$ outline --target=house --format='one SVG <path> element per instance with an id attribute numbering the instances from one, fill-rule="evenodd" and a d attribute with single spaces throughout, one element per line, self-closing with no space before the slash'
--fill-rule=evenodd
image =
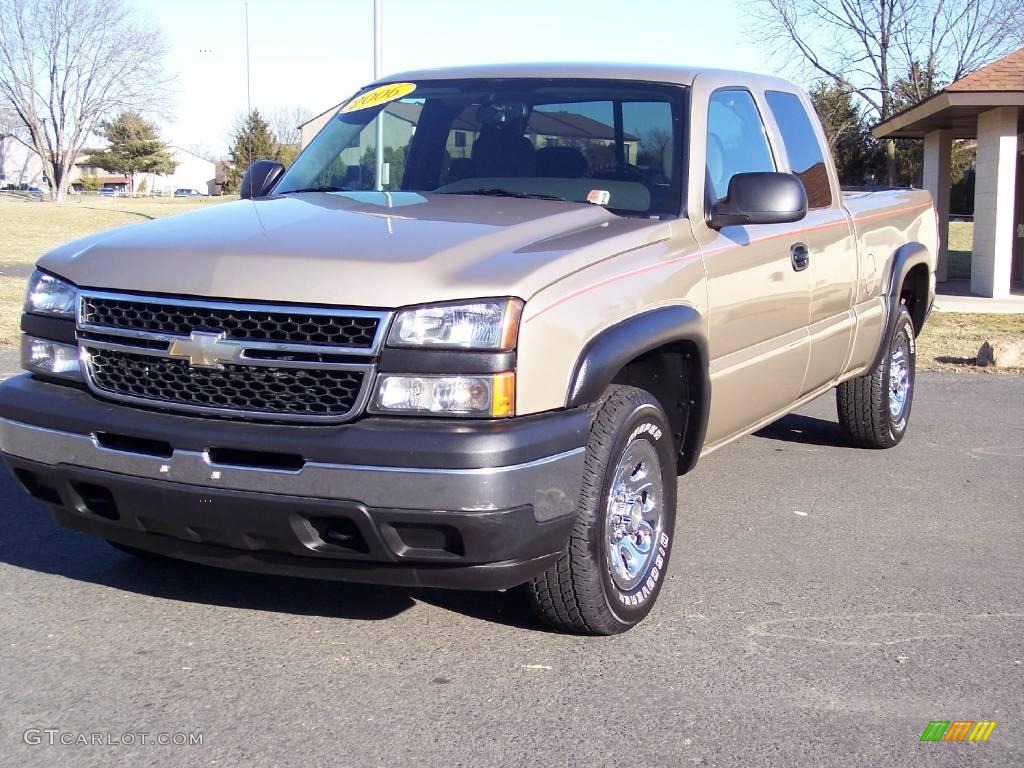
<path id="1" fill-rule="evenodd" d="M 22 186 L 46 188 L 47 184 L 44 174 L 42 160 L 33 148 L 24 143 L 16 137 L 10 134 L 0 134 L 0 187 L 15 186 Z"/>
<path id="2" fill-rule="evenodd" d="M 946 272 L 950 191 L 951 147 L 953 139 L 976 139 L 975 198 L 970 290 L 980 296 L 1002 298 L 1009 297 L 1015 283 L 1024 283 L 1024 101 L 1024 49 L 1020 49 L 953 83 L 926 100 L 881 122 L 872 130 L 875 138 L 923 138 L 925 143 L 923 175 L 925 188 L 931 192 L 936 204 L 941 242 L 938 258 L 937 279 L 945 282 Z"/>
<path id="3" fill-rule="evenodd" d="M 142 177 L 146 178 L 146 191 L 152 194 L 171 195 L 177 189 L 183 188 L 196 190 L 204 194 L 215 194 L 216 166 L 215 162 L 198 156 L 182 148 L 171 145 L 166 148 L 177 164 L 174 173 L 164 176 L 158 176 L 154 174 L 143 174 L 136 177 L 137 190 Z"/>
<path id="4" fill-rule="evenodd" d="M 200 157 L 184 149 L 171 145 L 166 148 L 177 164 L 175 171 L 168 175 L 158 175 L 150 173 L 140 173 L 135 176 L 135 194 L 172 195 L 177 188 L 194 189 L 204 194 L 215 194 L 216 167 L 214 162 Z M 122 174 L 112 174 L 101 168 L 92 164 L 88 155 L 78 158 L 71 179 L 71 185 L 79 192 L 85 187 L 84 180 L 88 178 L 96 179 L 96 185 L 113 189 L 119 193 L 127 192 L 128 179 Z"/>

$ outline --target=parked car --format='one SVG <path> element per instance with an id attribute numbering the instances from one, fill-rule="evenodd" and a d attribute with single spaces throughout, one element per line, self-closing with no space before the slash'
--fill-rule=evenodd
<path id="1" fill-rule="evenodd" d="M 32 196 L 41 197 L 43 196 L 44 192 L 41 188 L 27 184 L 21 183 L 19 184 L 12 184 L 0 186 L 0 191 L 9 192 L 20 192 L 28 194 Z"/>
<path id="2" fill-rule="evenodd" d="M 244 175 L 241 201 L 84 238 L 43 255 L 31 279 L 22 325 L 24 374 L 0 383 L 0 447 L 17 480 L 64 525 L 106 538 L 122 549 L 244 570 L 407 586 L 499 590 L 521 585 L 537 614 L 562 632 L 619 633 L 642 621 L 658 598 L 676 537 L 677 476 L 692 471 L 699 459 L 835 388 L 839 421 L 852 446 L 895 447 L 906 433 L 915 387 L 915 343 L 933 303 L 937 225 L 929 194 L 911 189 L 842 194 L 820 125 L 806 95 L 784 80 L 743 73 L 637 66 L 522 65 L 432 70 L 373 83 L 344 105 L 290 168 L 260 160 Z M 375 117 L 388 109 L 417 128 L 391 137 L 382 192 L 359 149 L 373 143 Z"/>
<path id="3" fill-rule="evenodd" d="M 197 190 L 188 188 L 179 188 L 174 191 L 173 196 L 176 197 L 204 197 L 207 196 Z"/>
<path id="4" fill-rule="evenodd" d="M 99 196 L 110 197 L 116 197 L 119 193 L 118 189 L 109 185 L 105 185 L 99 189 L 98 194 Z"/>

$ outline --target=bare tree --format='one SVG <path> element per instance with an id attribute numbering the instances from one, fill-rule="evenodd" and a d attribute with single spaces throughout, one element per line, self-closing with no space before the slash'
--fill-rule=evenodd
<path id="1" fill-rule="evenodd" d="M 290 106 L 274 109 L 267 114 L 267 121 L 278 144 L 286 145 L 298 145 L 301 141 L 301 131 L 299 126 L 312 116 L 312 112 L 309 108 L 302 106 Z"/>
<path id="2" fill-rule="evenodd" d="M 20 138 L 19 134 L 23 132 L 23 127 L 19 118 L 12 108 L 0 106 L 0 136 L 14 135 Z"/>
<path id="3" fill-rule="evenodd" d="M 806 75 L 824 76 L 842 91 L 858 95 L 877 121 L 886 119 L 900 109 L 933 94 L 936 90 L 1024 44 L 1024 15 L 1021 11 L 1021 0 L 748 0 L 752 30 L 770 43 L 769 47 Z M 887 143 L 889 182 L 895 183 L 896 168 L 894 143 Z"/>
<path id="4" fill-rule="evenodd" d="M 212 148 L 210 144 L 203 142 L 195 142 L 182 147 L 187 151 L 196 156 L 211 162 L 216 162 L 221 159 L 220 155 Z"/>
<path id="5" fill-rule="evenodd" d="M 104 119 L 126 109 L 150 111 L 164 105 L 167 81 L 163 79 L 161 62 L 166 48 L 159 30 L 136 22 L 130 9 L 120 0 L 0 0 L 0 106 L 13 110 L 27 143 L 41 156 L 52 199 L 63 200 L 74 164 L 86 141 Z"/>

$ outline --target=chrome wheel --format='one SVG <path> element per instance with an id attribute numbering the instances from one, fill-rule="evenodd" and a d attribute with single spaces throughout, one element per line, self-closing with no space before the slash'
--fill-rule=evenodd
<path id="1" fill-rule="evenodd" d="M 609 569 L 612 580 L 619 589 L 628 592 L 637 586 L 645 577 L 657 549 L 656 544 L 662 532 L 663 491 L 661 465 L 656 449 L 647 439 L 635 439 L 628 445 L 615 468 L 607 502 L 607 518 L 606 523 Z"/>
<path id="2" fill-rule="evenodd" d="M 889 373 L 889 409 L 893 420 L 898 421 L 903 414 L 905 410 L 911 386 L 910 359 L 909 341 L 902 333 L 898 338 L 890 358 Z"/>

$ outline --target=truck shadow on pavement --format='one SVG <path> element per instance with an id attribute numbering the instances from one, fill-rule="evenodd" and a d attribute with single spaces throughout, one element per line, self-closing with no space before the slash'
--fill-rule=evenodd
<path id="1" fill-rule="evenodd" d="M 517 593 L 463 592 L 442 590 L 408 589 L 237 572 L 163 558 L 140 559 L 118 551 L 100 539 L 59 527 L 44 506 L 26 496 L 0 465 L 0 563 L 150 597 L 194 603 L 298 615 L 370 621 L 390 619 L 415 606 L 419 601 L 475 619 L 526 629 L 546 631 L 531 615 L 529 608 Z"/>
<path id="2" fill-rule="evenodd" d="M 753 433 L 753 436 L 782 442 L 832 447 L 849 447 L 850 443 L 846 440 L 838 423 L 800 414 L 790 414 Z"/>

